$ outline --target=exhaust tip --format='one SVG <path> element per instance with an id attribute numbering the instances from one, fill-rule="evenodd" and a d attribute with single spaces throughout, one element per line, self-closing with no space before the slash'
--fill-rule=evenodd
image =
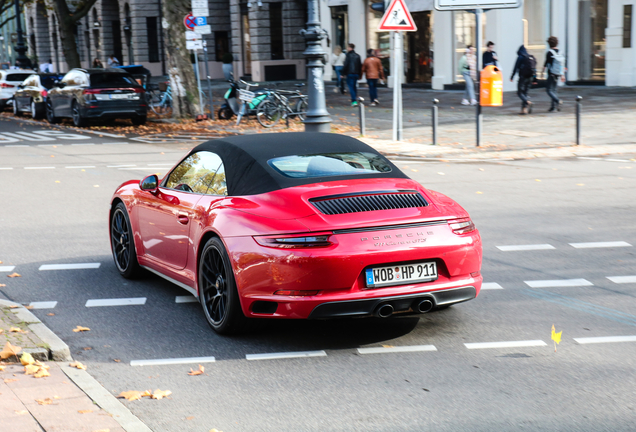
<path id="1" fill-rule="evenodd" d="M 383 318 L 387 318 L 393 314 L 394 310 L 393 306 L 390 304 L 384 304 L 379 306 L 376 310 L 375 315 L 378 317 Z"/>
<path id="2" fill-rule="evenodd" d="M 429 312 L 433 309 L 434 305 L 434 303 L 429 299 L 425 299 L 418 302 L 415 307 L 415 310 L 420 313 L 425 313 Z"/>

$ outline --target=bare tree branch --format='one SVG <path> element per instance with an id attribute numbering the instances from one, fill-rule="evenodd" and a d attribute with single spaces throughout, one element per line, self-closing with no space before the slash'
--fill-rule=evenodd
<path id="1" fill-rule="evenodd" d="M 9 22 L 15 19 L 15 15 L 14 15 L 1 22 L 0 23 L 0 28 L 1 28 Z"/>
<path id="2" fill-rule="evenodd" d="M 87 15 L 90 10 L 96 2 L 98 0 L 85 0 L 77 6 L 75 10 L 72 15 L 74 23 L 75 22 L 77 22 L 82 18 Z"/>

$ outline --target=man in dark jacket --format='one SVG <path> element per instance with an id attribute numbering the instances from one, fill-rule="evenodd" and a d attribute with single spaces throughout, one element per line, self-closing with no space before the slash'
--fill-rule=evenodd
<path id="1" fill-rule="evenodd" d="M 361 60 L 359 55 L 354 51 L 355 45 L 351 43 L 348 44 L 346 57 L 342 71 L 342 77 L 346 79 L 349 89 L 352 101 L 351 106 L 358 106 L 357 97 L 357 82 L 361 74 Z"/>
<path id="2" fill-rule="evenodd" d="M 524 45 L 521 45 L 517 52 L 518 56 L 511 76 L 510 81 L 512 82 L 516 73 L 519 73 L 517 94 L 522 102 L 521 114 L 532 113 L 532 102 L 529 101 L 528 91 L 532 82 L 535 72 L 532 65 L 531 57 L 528 53 Z M 536 60 L 535 62 L 534 67 L 536 67 Z"/>

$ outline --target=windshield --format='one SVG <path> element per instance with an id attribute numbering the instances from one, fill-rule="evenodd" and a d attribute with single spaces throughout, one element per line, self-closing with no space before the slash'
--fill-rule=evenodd
<path id="1" fill-rule="evenodd" d="M 282 157 L 269 160 L 267 163 L 284 176 L 295 178 L 306 178 L 336 176 L 382 173 L 386 173 L 391 172 L 391 167 L 380 155 L 367 152 L 353 152 L 351 153 L 329 153 L 309 155 L 295 155 Z"/>
<path id="2" fill-rule="evenodd" d="M 139 86 L 136 80 L 132 76 L 127 74 L 113 73 L 98 73 L 90 75 L 91 87 L 122 87 Z"/>
<path id="3" fill-rule="evenodd" d="M 6 79 L 6 81 L 11 82 L 21 82 L 25 80 L 33 74 L 31 73 L 14 73 L 12 74 L 7 74 Z"/>

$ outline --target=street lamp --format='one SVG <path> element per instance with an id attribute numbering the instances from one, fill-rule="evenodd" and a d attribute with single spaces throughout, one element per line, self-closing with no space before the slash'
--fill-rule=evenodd
<path id="1" fill-rule="evenodd" d="M 323 76 L 324 68 L 322 60 L 326 54 L 323 50 L 320 41 L 327 37 L 327 31 L 321 28 L 318 13 L 318 0 L 308 0 L 308 16 L 307 29 L 300 30 L 300 34 L 306 39 L 307 47 L 303 54 L 307 60 L 308 100 L 308 107 L 304 122 L 306 132 L 330 132 L 331 126 L 331 119 L 326 108 L 326 103 Z"/>
<path id="2" fill-rule="evenodd" d="M 19 0 L 15 0 L 15 15 L 16 21 L 17 43 L 15 47 L 15 51 L 17 52 L 16 63 L 18 62 L 24 68 L 31 68 L 31 62 L 29 58 L 24 54 L 28 50 L 24 42 L 21 21 Z"/>

